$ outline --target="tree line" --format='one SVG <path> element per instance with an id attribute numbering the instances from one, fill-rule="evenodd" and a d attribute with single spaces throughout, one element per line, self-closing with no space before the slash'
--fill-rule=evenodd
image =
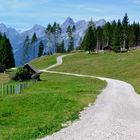
<path id="1" fill-rule="evenodd" d="M 97 51 L 104 49 L 105 47 L 109 47 L 116 52 L 120 52 L 127 51 L 132 47 L 136 47 L 136 46 L 140 45 L 140 27 L 139 23 L 133 22 L 133 24 L 131 24 L 129 23 L 129 19 L 127 14 L 126 13 L 124 17 L 121 22 L 120 18 L 116 23 L 115 19 L 113 22 L 108 22 L 102 27 L 95 27 L 95 25 L 93 21 L 91 20 L 89 23 L 88 28 L 81 42 L 80 49 L 88 50 L 89 52 L 89 53 L 96 50 Z"/>
<path id="2" fill-rule="evenodd" d="M 71 52 L 73 49 L 74 51 L 74 37 L 73 37 L 76 30 L 75 26 L 68 26 L 66 33 L 68 38 L 68 48 L 65 47 L 65 42 L 62 36 L 62 30 L 60 26 L 60 25 L 55 22 L 54 23 L 53 25 L 49 24 L 48 25 L 45 31 L 46 35 L 47 44 L 44 44 L 42 40 L 39 42 L 38 49 L 38 55 L 36 55 L 37 48 L 36 48 L 38 43 L 39 37 L 38 39 L 36 33 L 34 33 L 30 39 L 28 35 L 25 38 L 23 45 L 22 61 L 23 63 L 24 64 L 29 61 L 37 57 L 37 56 L 40 57 L 40 56 L 48 54 L 52 54 L 54 52 L 58 53 L 62 53 Z M 47 46 L 46 50 L 45 51 L 45 46 Z"/>
<path id="3" fill-rule="evenodd" d="M 49 24 L 48 25 L 46 29 L 46 33 L 47 39 L 48 44 L 47 45 L 50 52 L 51 48 L 55 48 L 55 50 L 54 51 L 58 53 L 72 52 L 70 51 L 74 50 L 74 34 L 76 30 L 76 27 L 74 26 L 68 26 L 66 31 L 68 38 L 68 48 L 64 47 L 66 46 L 65 43 L 64 39 L 62 35 L 62 31 L 61 26 L 57 23 L 55 21 L 53 25 Z"/>
<path id="4" fill-rule="evenodd" d="M 36 46 L 38 42 L 38 39 L 36 33 L 34 33 L 30 39 L 28 35 L 27 35 L 24 41 L 22 51 L 22 63 L 24 64 L 29 61 L 35 58 L 36 58 Z M 43 45 L 42 39 L 39 43 L 38 48 L 38 52 L 37 56 L 39 57 L 43 55 L 44 47 L 44 43 Z"/>
<path id="5" fill-rule="evenodd" d="M 119 19 L 116 23 L 115 19 L 113 22 L 108 22 L 102 27 L 96 27 L 92 19 L 89 23 L 88 28 L 85 34 L 81 39 L 80 44 L 78 49 L 83 49 L 87 51 L 88 50 L 89 52 L 102 50 L 107 47 L 109 47 L 116 52 L 120 52 L 127 51 L 132 47 L 136 47 L 136 46 L 140 45 L 140 27 L 139 23 L 134 22 L 131 24 L 129 23 L 129 19 L 127 15 L 126 13 L 122 20 Z M 47 48 L 47 52 L 45 47 L 46 46 L 43 41 L 38 38 L 35 32 L 30 39 L 28 35 L 26 36 L 23 44 L 22 53 L 23 64 L 24 64 L 29 61 L 38 56 L 39 57 L 46 54 L 46 51 L 48 54 L 52 54 L 52 49 L 54 53 L 55 52 L 60 53 L 70 52 L 75 49 L 74 46 L 74 37 L 76 29 L 76 27 L 74 26 L 68 26 L 67 31 L 66 29 L 67 40 L 64 41 L 64 38 L 62 32 L 61 26 L 55 22 L 54 23 L 53 25 L 49 24 L 48 25 L 46 29 Z M 1 35 L 0 33 L 0 65 L 4 65 L 6 68 L 10 68 L 15 66 L 15 62 L 12 47 L 9 40 L 6 36 L 7 35 Z M 66 42 L 68 46 L 66 49 Z"/>

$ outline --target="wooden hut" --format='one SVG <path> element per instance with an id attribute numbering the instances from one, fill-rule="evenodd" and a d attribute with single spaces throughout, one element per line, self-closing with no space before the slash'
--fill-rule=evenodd
<path id="1" fill-rule="evenodd" d="M 24 65 L 23 68 L 24 69 L 26 69 L 29 74 L 30 75 L 32 79 L 36 79 L 36 80 L 40 81 L 40 76 L 41 72 L 30 64 L 28 63 Z"/>
<path id="2" fill-rule="evenodd" d="M 105 51 L 112 51 L 113 49 L 109 46 L 107 46 L 102 49 Z"/>

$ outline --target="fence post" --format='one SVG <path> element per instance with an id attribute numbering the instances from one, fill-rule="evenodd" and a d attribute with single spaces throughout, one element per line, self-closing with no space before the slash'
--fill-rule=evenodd
<path id="1" fill-rule="evenodd" d="M 10 85 L 10 93 L 12 96 L 12 85 Z"/>
<path id="2" fill-rule="evenodd" d="M 6 85 L 6 94 L 8 97 L 8 85 Z"/>
<path id="3" fill-rule="evenodd" d="M 4 84 L 2 82 L 2 96 L 4 96 Z"/>
<path id="4" fill-rule="evenodd" d="M 16 83 L 15 88 L 15 93 L 18 94 L 18 88 Z"/>
<path id="5" fill-rule="evenodd" d="M 13 83 L 12 88 L 12 93 L 15 94 L 15 85 Z"/>
<path id="6" fill-rule="evenodd" d="M 19 95 L 21 92 L 21 85 L 19 83 Z"/>

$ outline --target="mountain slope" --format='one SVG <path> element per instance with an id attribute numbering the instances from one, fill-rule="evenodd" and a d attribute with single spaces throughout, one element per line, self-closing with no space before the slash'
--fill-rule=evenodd
<path id="1" fill-rule="evenodd" d="M 36 33 L 38 40 L 35 45 L 35 55 L 37 58 L 39 42 L 42 41 L 43 41 L 45 48 L 46 49 L 44 49 L 47 54 L 48 50 L 48 41 L 46 35 L 46 28 L 40 25 L 36 24 L 30 29 L 21 33 L 20 33 L 16 30 L 13 28 L 9 28 L 4 25 L 5 24 L 0 24 L 0 32 L 3 34 L 7 34 L 5 35 L 9 38 L 12 45 L 15 58 L 16 65 L 18 66 L 22 64 L 22 59 L 23 47 L 24 41 L 27 35 L 28 35 L 31 40 L 33 34 Z M 88 26 L 88 22 L 84 20 L 82 20 L 75 22 L 74 21 L 71 17 L 68 17 L 61 26 L 62 32 L 61 37 L 58 38 L 62 38 L 58 41 L 60 41 L 64 40 L 66 49 L 68 46 L 68 36 L 66 32 L 69 25 L 70 27 L 75 26 L 76 28 L 76 30 L 73 36 L 74 38 L 74 45 L 75 47 L 79 46 L 80 39 L 83 37 Z M 95 25 L 98 26 L 102 26 L 106 24 L 106 21 L 102 19 L 103 20 L 95 21 Z M 51 51 L 53 52 L 55 51 L 54 44 L 55 44 L 54 40 L 54 36 L 52 33 L 51 38 L 51 45 L 52 43 Z M 32 52 L 29 52 L 30 56 L 30 60 L 33 59 Z M 28 59 L 27 61 L 29 61 Z"/>

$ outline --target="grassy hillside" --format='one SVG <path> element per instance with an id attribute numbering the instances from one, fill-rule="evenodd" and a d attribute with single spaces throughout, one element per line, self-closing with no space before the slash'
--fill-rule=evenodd
<path id="1" fill-rule="evenodd" d="M 65 58 L 64 57 L 64 62 L 62 66 L 55 68 L 52 70 L 60 71 L 76 73 L 87 74 L 106 77 L 119 79 L 131 83 L 140 94 L 140 50 L 136 50 L 126 53 L 121 53 L 123 54 L 117 53 L 111 53 L 97 54 L 91 55 L 83 53 L 79 53 L 72 55 L 74 56 L 69 56 Z"/>
<path id="2" fill-rule="evenodd" d="M 0 106 L 2 106 L 0 109 L 0 139 L 4 140 L 10 138 L 15 140 L 24 139 L 24 140 L 33 139 L 47 134 L 51 134 L 56 131 L 63 127 L 60 125 L 70 120 L 74 120 L 77 118 L 80 111 L 91 102 L 94 102 L 97 96 L 100 92 L 105 86 L 105 82 L 94 79 L 91 79 L 79 77 L 75 77 L 55 74 L 42 74 L 41 78 L 44 80 L 34 85 L 23 91 L 24 94 L 0 98 Z M 64 64 L 56 68 L 52 69 L 57 71 L 77 73 L 93 75 L 106 77 L 119 79 L 131 83 L 140 94 L 140 50 L 136 50 L 128 53 L 118 54 L 112 52 L 112 53 L 97 54 L 91 55 L 84 53 L 78 53 L 68 57 L 64 58 Z M 39 68 L 46 68 L 46 61 L 38 60 L 34 60 L 37 62 L 32 62 Z M 51 64 L 56 62 L 55 58 L 50 62 Z M 57 56 L 50 56 L 53 57 Z"/>
<path id="3" fill-rule="evenodd" d="M 70 120 L 74 120 L 78 118 L 79 112 L 90 103 L 94 102 L 97 96 L 105 86 L 105 82 L 100 81 L 95 79 L 83 78 L 78 77 L 66 76 L 54 74 L 42 74 L 41 77 L 42 81 L 37 83 L 26 89 L 19 95 L 10 96 L 4 97 L 0 97 L 0 140 L 10 140 L 8 139 L 17 140 L 27 140 L 36 138 L 44 135 L 51 134 L 56 131 L 63 127 L 60 125 Z"/>
<path id="4" fill-rule="evenodd" d="M 47 56 L 43 56 L 34 60 L 30 62 L 32 66 L 33 65 L 35 67 L 39 69 L 43 69 L 52 65 L 56 63 L 56 59 L 58 55 L 59 57 L 59 54 L 54 54 L 56 55 Z"/>

